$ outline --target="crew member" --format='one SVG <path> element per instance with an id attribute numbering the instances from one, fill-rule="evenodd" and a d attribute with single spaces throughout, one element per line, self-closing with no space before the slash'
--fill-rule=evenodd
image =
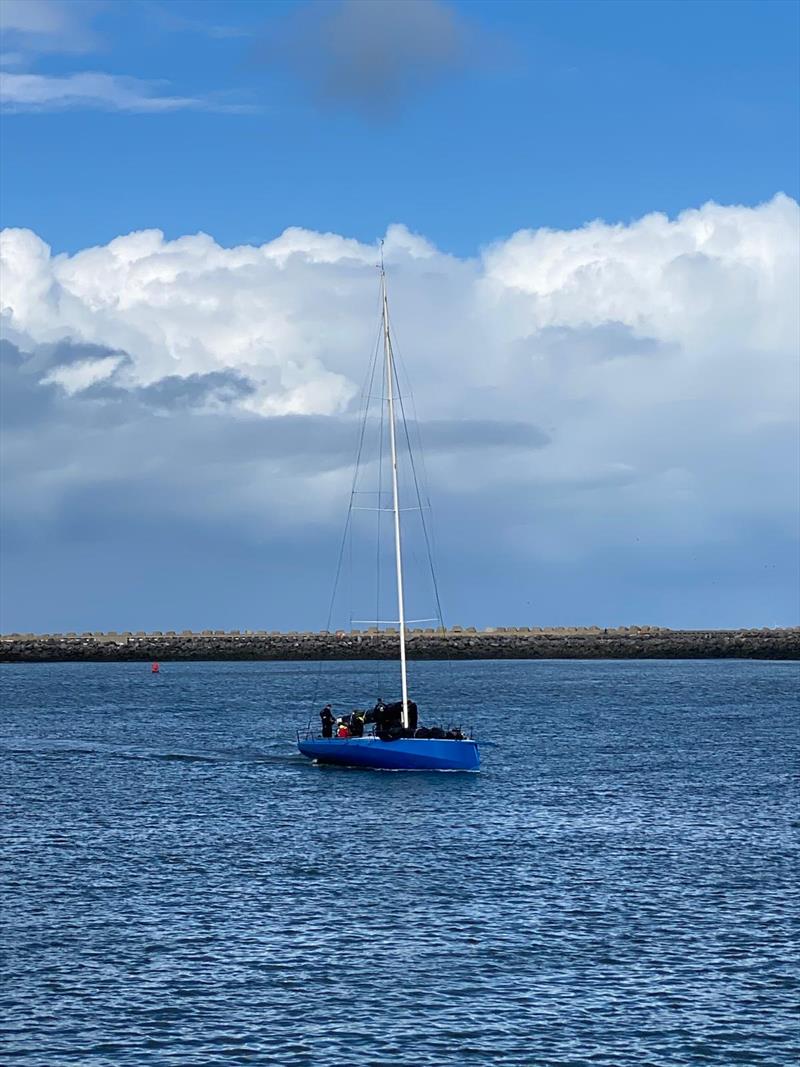
<path id="1" fill-rule="evenodd" d="M 418 705 L 412 700 L 408 700 L 407 704 L 408 714 L 408 718 L 410 735 L 413 736 L 418 726 Z"/>
<path id="2" fill-rule="evenodd" d="M 320 713 L 320 717 L 322 724 L 322 738 L 332 738 L 333 734 L 333 728 L 334 718 L 331 707 L 330 705 L 326 705 Z"/>

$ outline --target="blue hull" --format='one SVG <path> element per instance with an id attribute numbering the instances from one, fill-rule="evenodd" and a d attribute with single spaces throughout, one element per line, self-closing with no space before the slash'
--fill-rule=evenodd
<path id="1" fill-rule="evenodd" d="M 480 761 L 477 743 L 472 740 L 461 740 L 405 738 L 387 742 L 370 737 L 360 738 L 307 739 L 298 741 L 298 748 L 302 754 L 321 763 L 389 770 L 430 770 L 475 771 L 479 769 Z"/>

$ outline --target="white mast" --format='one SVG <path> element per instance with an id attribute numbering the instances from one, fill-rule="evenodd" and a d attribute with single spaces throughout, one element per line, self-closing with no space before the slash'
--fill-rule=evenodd
<path id="1" fill-rule="evenodd" d="M 402 696 L 402 726 L 407 729 L 409 725 L 406 662 L 404 603 L 402 566 L 400 517 L 394 400 L 394 377 L 393 358 L 389 330 L 388 307 L 385 273 L 381 255 L 381 277 L 382 293 L 384 350 L 386 365 L 387 396 L 389 416 L 395 543 L 398 613 L 400 634 L 400 653 Z"/>

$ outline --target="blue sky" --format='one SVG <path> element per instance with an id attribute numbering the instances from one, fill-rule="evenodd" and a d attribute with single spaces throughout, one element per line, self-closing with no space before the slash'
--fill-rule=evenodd
<path id="1" fill-rule="evenodd" d="M 28 70 L 61 75 L 88 70 L 161 82 L 158 93 L 252 107 L 250 114 L 196 110 L 140 114 L 78 108 L 6 117 L 1 211 L 5 224 L 31 226 L 57 250 L 76 250 L 132 229 L 157 226 L 170 237 L 203 229 L 225 244 L 266 241 L 290 224 L 372 240 L 395 220 L 423 233 L 444 249 L 462 255 L 525 226 L 573 227 L 595 217 L 624 222 L 654 210 L 674 213 L 712 198 L 722 203 L 757 203 L 780 190 L 797 196 L 798 154 L 796 127 L 798 5 L 786 2 L 679 3 L 460 3 L 451 7 L 468 40 L 459 59 L 433 56 L 430 81 L 412 82 L 393 108 L 369 116 L 361 107 L 317 97 L 311 79 L 269 58 L 270 42 L 282 42 L 303 4 L 246 2 L 69 4 L 80 52 L 36 52 L 36 40 L 8 41 L 4 52 L 34 51 Z"/>
<path id="2" fill-rule="evenodd" d="M 346 500 L 358 390 L 374 342 L 377 241 L 385 236 L 398 345 L 413 384 L 430 462 L 446 618 L 461 625 L 786 625 L 798 622 L 798 42 L 800 6 L 789 2 L 543 3 L 335 0 L 324 3 L 3 0 L 0 209 L 3 232 L 3 375 L 2 630 L 245 628 L 315 628 L 323 624 Z"/>

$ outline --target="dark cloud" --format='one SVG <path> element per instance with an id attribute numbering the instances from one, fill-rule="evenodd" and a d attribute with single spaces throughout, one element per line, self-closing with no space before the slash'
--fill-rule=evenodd
<path id="1" fill-rule="evenodd" d="M 0 344 L 14 348 L 17 352 L 17 359 L 24 364 L 25 374 L 32 376 L 41 376 L 58 368 L 69 367 L 79 363 L 103 360 L 111 356 L 117 358 L 119 366 L 132 362 L 126 352 L 105 346 L 67 339 L 52 343 L 36 345 L 23 352 L 9 341 L 4 339 Z M 12 358 L 9 352 L 4 358 Z"/>
<path id="2" fill-rule="evenodd" d="M 96 346 L 57 345 L 27 353 L 8 341 L 0 347 L 2 378 L 2 580 L 7 604 L 0 629 L 61 629 L 198 626 L 304 627 L 324 624 L 319 589 L 329 589 L 346 508 L 360 426 L 356 416 L 260 416 L 246 411 L 237 403 L 253 386 L 231 372 L 168 378 L 144 387 L 125 387 L 127 363 L 110 377 L 70 396 L 59 385 L 41 380 L 55 368 L 121 354 Z M 505 455 L 541 447 L 547 439 L 537 428 L 521 423 L 443 419 L 408 426 L 412 439 L 422 436 L 428 456 L 489 453 L 501 463 Z M 429 603 L 418 590 L 427 580 L 427 569 L 418 567 L 408 579 L 408 596 L 423 605 L 416 614 L 430 615 Z M 413 516 L 406 516 L 408 557 L 421 550 Z M 331 474 L 338 487 L 321 509 L 315 499 Z M 375 533 L 372 524 L 356 529 L 355 538 Z"/>
<path id="3" fill-rule="evenodd" d="M 542 448 L 550 442 L 549 436 L 537 426 L 527 423 L 484 419 L 480 420 L 437 420 L 426 423 L 420 429 L 426 448 L 445 451 L 475 448 L 479 449 L 497 447 L 528 450 Z"/>
<path id="4" fill-rule="evenodd" d="M 59 386 L 39 380 L 51 365 L 117 354 L 101 348 L 58 347 L 29 356 L 8 342 L 0 346 L 3 414 L 2 544 L 3 630 L 183 628 L 304 628 L 323 625 L 350 480 L 343 475 L 334 506 L 322 514 L 311 507 L 322 474 L 351 468 L 358 428 L 354 418 L 311 416 L 258 417 L 233 405 L 209 413 L 208 397 L 247 393 L 247 382 L 219 373 L 128 390 L 113 380 L 69 396 Z M 528 548 L 554 512 L 570 518 L 560 537 L 576 531 L 590 542 L 597 528 L 597 511 L 580 507 L 591 485 L 566 495 L 560 482 L 538 482 L 532 491 L 511 494 L 502 478 L 474 493 L 468 483 L 438 482 L 435 497 L 441 583 L 448 620 L 465 624 L 612 624 L 639 621 L 702 626 L 763 619 L 773 623 L 792 617 L 796 597 L 783 576 L 796 573 L 795 542 L 766 526 L 754 532 L 746 516 L 736 520 L 737 538 L 699 554 L 695 544 L 649 543 L 647 513 L 635 507 L 628 527 L 620 526 L 613 553 L 601 545 L 584 558 L 569 551 L 536 563 Z M 454 468 L 467 471 L 483 450 L 499 473 L 512 453 L 523 462 L 548 442 L 544 432 L 525 422 L 434 420 L 419 427 L 428 454 L 462 454 Z M 429 603 L 415 590 L 414 575 L 426 569 L 409 565 L 409 601 L 414 618 L 427 616 Z M 613 514 L 617 508 L 610 476 L 603 488 L 603 504 Z M 790 446 L 789 429 L 768 451 L 775 456 Z M 635 472 L 620 471 L 617 490 L 623 496 Z M 745 470 L 741 452 L 724 458 L 729 466 Z M 346 613 L 335 624 L 350 625 Z M 411 538 L 407 560 L 415 559 Z"/>
<path id="5" fill-rule="evenodd" d="M 318 102 L 328 107 L 352 110 L 372 118 L 395 112 L 407 99 L 448 75 L 466 67 L 476 54 L 471 26 L 446 3 L 435 0 L 310 0 L 257 50 L 258 61 L 285 69 L 306 85 Z"/>
<path id="6" fill-rule="evenodd" d="M 197 373 L 182 377 L 176 375 L 168 376 L 146 386 L 126 388 L 116 384 L 114 380 L 99 382 L 84 390 L 82 396 L 87 400 L 97 399 L 129 404 L 134 403 L 152 411 L 163 412 L 172 412 L 182 409 L 202 408 L 210 404 L 225 406 L 233 404 L 254 392 L 255 388 L 250 380 L 233 371 L 219 371 L 203 374 Z"/>
<path id="7" fill-rule="evenodd" d="M 265 417 L 243 410 L 238 403 L 254 390 L 251 382 L 232 371 L 166 378 L 146 386 L 125 386 L 118 373 L 70 396 L 57 384 L 41 380 L 55 366 L 121 354 L 96 346 L 58 345 L 29 354 L 7 341 L 0 342 L 0 414 L 4 431 L 6 517 L 12 520 L 16 500 L 30 506 L 39 486 L 44 486 L 50 514 L 67 508 L 84 513 L 90 528 L 101 513 L 131 509 L 143 517 L 160 509 L 179 510 L 183 492 L 195 503 L 205 500 L 205 516 L 210 523 L 221 513 L 228 522 L 236 507 L 230 500 L 238 486 L 252 482 L 254 465 L 261 468 L 266 495 L 273 479 L 313 477 L 322 473 L 352 470 L 361 423 L 353 416 L 290 415 Z M 411 421 L 407 427 L 413 444 L 421 438 L 429 455 L 494 450 L 509 452 L 542 448 L 549 440 L 539 428 L 525 423 L 487 420 L 434 420 L 419 426 Z"/>
<path id="8" fill-rule="evenodd" d="M 18 426 L 28 426 L 35 425 L 44 420 L 56 400 L 59 390 L 55 385 L 39 384 L 41 370 L 37 373 L 17 346 L 4 339 L 0 339 L 0 423 L 6 433 Z"/>
<path id="9" fill-rule="evenodd" d="M 71 422 L 78 414 L 83 423 L 102 423 L 112 421 L 116 426 L 146 412 L 164 413 L 234 404 L 253 392 L 255 387 L 248 379 L 233 370 L 183 376 L 169 376 L 145 386 L 126 386 L 121 383 L 120 374 L 132 362 L 126 353 L 103 346 L 66 341 L 38 346 L 26 353 L 5 338 L 0 342 L 0 411 L 5 427 L 24 424 L 28 429 L 43 419 Z M 46 381 L 47 376 L 61 369 L 88 362 L 99 362 L 110 357 L 117 359 L 117 367 L 110 376 L 68 398 L 56 381 Z"/>
<path id="10" fill-rule="evenodd" d="M 559 358 L 570 356 L 582 364 L 604 361 L 624 357 L 647 357 L 666 354 L 674 349 L 655 338 L 638 335 L 626 324 L 614 320 L 599 325 L 583 327 L 548 327 L 541 329 L 529 341 L 529 350 L 535 354 Z"/>

